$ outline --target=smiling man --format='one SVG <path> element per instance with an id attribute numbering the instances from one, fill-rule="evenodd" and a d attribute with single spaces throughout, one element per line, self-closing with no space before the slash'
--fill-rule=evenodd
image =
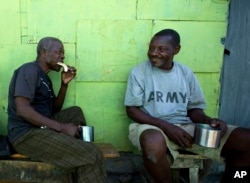
<path id="1" fill-rule="evenodd" d="M 72 181 L 80 183 L 84 182 L 95 183 L 103 183 L 107 182 L 106 172 L 102 155 L 99 149 L 92 143 L 85 142 L 79 139 L 79 125 L 86 125 L 85 119 L 82 111 L 79 107 L 75 106 L 62 110 L 67 90 L 69 84 L 76 75 L 76 69 L 68 65 L 68 70 L 61 72 L 61 86 L 57 95 L 54 92 L 52 82 L 48 76 L 49 71 L 54 71 L 59 72 L 61 67 L 58 63 L 63 63 L 64 57 L 64 48 L 63 44 L 59 39 L 51 37 L 45 37 L 38 42 L 37 49 L 37 57 L 35 61 L 24 64 L 15 70 L 9 87 L 8 106 L 8 136 L 15 150 L 18 152 L 28 156 L 33 160 L 46 162 L 57 166 L 69 172 L 73 172 L 76 177 Z"/>
<path id="2" fill-rule="evenodd" d="M 180 52 L 180 36 L 175 30 L 169 29 L 164 29 L 155 34 L 151 39 L 148 50 L 148 56 L 149 60 L 142 63 L 132 69 L 129 75 L 124 103 L 128 117 L 133 120 L 129 127 L 129 138 L 134 146 L 141 150 L 145 167 L 157 183 L 171 183 L 170 165 L 178 155 L 178 150 L 185 150 L 208 157 L 214 160 L 226 162 L 226 170 L 239 167 L 250 167 L 250 130 L 230 125 L 226 125 L 222 120 L 212 118 L 206 115 L 203 110 L 206 108 L 205 100 L 197 79 L 192 71 L 186 66 L 173 60 L 174 56 Z M 222 137 L 220 143 L 220 147 L 216 149 L 206 148 L 193 144 L 194 127 L 193 123 L 205 123 L 222 129 Z M 168 161 L 165 154 L 169 154 L 172 158 L 172 161 Z M 222 181 L 228 182 L 226 179 Z"/>

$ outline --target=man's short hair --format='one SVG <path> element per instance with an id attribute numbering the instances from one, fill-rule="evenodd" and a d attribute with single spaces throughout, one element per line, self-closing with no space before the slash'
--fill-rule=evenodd
<path id="1" fill-rule="evenodd" d="M 174 46 L 178 46 L 180 43 L 180 36 L 178 32 L 172 29 L 164 29 L 160 31 L 155 34 L 154 37 L 159 36 L 171 36 L 172 38 L 172 42 Z"/>
<path id="2" fill-rule="evenodd" d="M 49 50 L 52 46 L 53 41 L 54 42 L 58 42 L 62 43 L 61 40 L 57 39 L 59 38 L 51 37 L 46 37 L 42 38 L 38 43 L 37 48 L 37 55 L 40 55 L 41 53 L 41 51 L 45 50 Z"/>

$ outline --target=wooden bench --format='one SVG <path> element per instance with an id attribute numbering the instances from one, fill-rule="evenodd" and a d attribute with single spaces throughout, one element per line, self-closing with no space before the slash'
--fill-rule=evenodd
<path id="1" fill-rule="evenodd" d="M 65 180 L 69 178 L 69 174 L 54 166 L 50 164 L 39 162 L 30 161 L 26 156 L 19 154 L 13 154 L 10 160 L 0 160 L 0 183 L 16 183 L 20 182 L 25 183 L 35 182 L 58 183 L 62 183 L 62 179 Z M 180 169 L 185 168 L 189 169 L 189 177 L 190 183 L 199 183 L 199 171 L 203 169 L 204 163 L 207 159 L 199 155 L 184 154 L 180 154 L 179 156 L 171 167 L 171 169 Z M 103 154 L 104 158 L 115 158 L 120 157 L 119 153 L 111 144 L 107 143 L 100 143 L 95 145 L 99 147 Z M 179 182 L 179 177 L 176 175 L 174 182 Z"/>
<path id="2" fill-rule="evenodd" d="M 65 172 L 57 167 L 53 165 L 46 163 L 42 162 L 32 161 L 26 156 L 19 154 L 13 154 L 9 160 L 0 160 L 0 182 L 3 183 L 15 183 L 19 182 L 26 183 L 35 182 L 58 183 L 62 183 L 64 179 L 65 180 L 70 178 L 68 172 Z M 99 147 L 103 154 L 104 158 L 113 158 L 118 157 L 120 156 L 118 151 L 114 148 L 112 144 L 106 143 L 97 143 L 95 144 Z"/>
<path id="3" fill-rule="evenodd" d="M 199 181 L 199 171 L 203 169 L 204 167 L 204 161 L 210 160 L 200 155 L 183 154 L 179 154 L 179 155 L 172 166 L 170 167 L 173 169 L 180 169 L 185 168 L 189 169 L 189 179 L 190 183 L 198 183 Z M 178 180 L 177 180 L 178 182 L 180 181 Z"/>
<path id="4" fill-rule="evenodd" d="M 171 166 L 171 174 L 173 183 L 177 183 L 181 182 L 186 183 L 199 183 L 200 179 L 208 173 L 208 167 L 210 170 L 210 166 L 212 162 L 211 160 L 204 157 L 200 155 L 180 153 L 177 158 Z M 185 169 L 183 168 L 188 169 L 188 175 L 189 181 L 185 179 L 188 177 L 186 177 L 184 178 L 180 176 L 180 169 Z M 144 175 L 148 181 L 149 182 L 154 182 L 152 178 L 148 173 L 147 171 L 143 173 L 145 174 Z M 170 162 L 170 156 L 167 156 Z M 206 170 L 202 169 L 205 168 L 206 168 Z M 208 165 L 205 164 L 208 163 Z M 203 170 L 202 171 L 202 172 L 199 171 Z"/>

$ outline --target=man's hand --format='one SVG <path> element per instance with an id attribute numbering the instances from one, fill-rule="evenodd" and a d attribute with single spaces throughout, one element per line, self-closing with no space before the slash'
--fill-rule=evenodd
<path id="1" fill-rule="evenodd" d="M 76 75 L 77 69 L 74 67 L 68 66 L 68 71 L 66 72 L 62 71 L 61 76 L 62 74 L 62 80 L 63 84 L 67 85 Z"/>
<path id="2" fill-rule="evenodd" d="M 153 117 L 140 110 L 138 107 L 130 106 L 126 106 L 126 111 L 128 116 L 133 120 L 139 123 L 144 124 L 148 124 L 156 126 L 160 128 L 168 137 L 171 140 L 178 145 L 183 148 L 191 147 L 193 143 L 193 140 L 191 136 L 184 130 L 177 126 L 167 122 Z"/>
<path id="3" fill-rule="evenodd" d="M 194 108 L 196 109 L 192 109 L 188 110 L 188 115 L 193 122 L 196 123 L 204 123 L 208 124 L 212 127 L 217 127 L 221 129 L 222 131 L 221 130 L 221 135 L 222 137 L 225 133 L 227 129 L 227 126 L 225 122 L 219 119 L 213 118 L 210 117 L 206 115 L 202 109 L 200 109 Z"/>
<path id="4" fill-rule="evenodd" d="M 168 137 L 168 138 L 181 147 L 184 148 L 192 147 L 193 142 L 193 138 L 184 130 L 177 126 L 169 123 L 164 123 L 166 124 L 162 127 L 161 128 Z"/>
<path id="5" fill-rule="evenodd" d="M 60 132 L 67 134 L 73 137 L 79 138 L 80 137 L 79 128 L 79 127 L 73 124 L 69 123 L 67 124 L 60 124 L 62 125 L 61 128 Z"/>
<path id="6" fill-rule="evenodd" d="M 216 118 L 212 118 L 209 123 L 211 127 L 214 127 L 222 129 L 221 130 L 221 135 L 222 137 L 225 133 L 227 129 L 227 126 L 225 122 L 221 120 Z"/>

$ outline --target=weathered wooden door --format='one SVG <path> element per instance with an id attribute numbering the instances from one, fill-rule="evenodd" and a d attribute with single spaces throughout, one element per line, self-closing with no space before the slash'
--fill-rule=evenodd
<path id="1" fill-rule="evenodd" d="M 250 0 L 231 0 L 229 8 L 228 25 L 227 36 L 225 40 L 225 48 L 223 64 L 221 78 L 221 89 L 220 100 L 219 117 L 224 120 L 229 124 L 235 124 L 239 126 L 250 127 Z"/>

